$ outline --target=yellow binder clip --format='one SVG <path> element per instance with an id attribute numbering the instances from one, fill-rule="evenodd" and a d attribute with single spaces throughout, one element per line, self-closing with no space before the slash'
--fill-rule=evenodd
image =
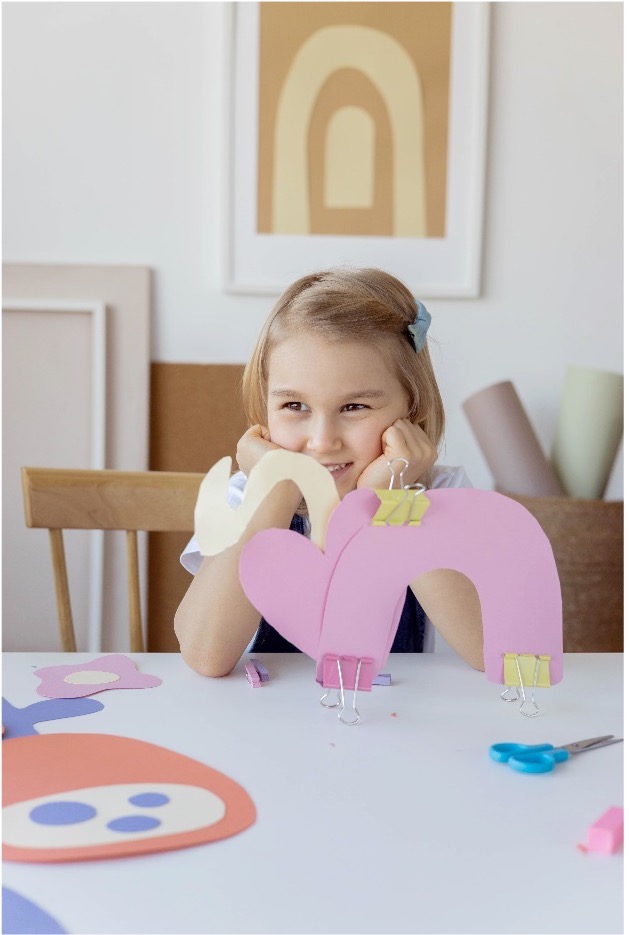
<path id="1" fill-rule="evenodd" d="M 535 691 L 537 687 L 550 687 L 550 655 L 504 653 L 504 683 L 507 687 L 500 697 L 505 701 L 510 702 L 522 700 L 519 710 L 521 714 L 527 717 L 535 717 L 541 712 L 535 700 Z M 525 686 L 531 687 L 532 691 L 529 699 L 527 699 Z"/>
<path id="2" fill-rule="evenodd" d="M 525 686 L 534 687 L 550 687 L 549 655 L 504 653 L 504 686 L 519 686 L 522 682 Z"/>
<path id="3" fill-rule="evenodd" d="M 405 458 L 395 458 L 388 462 L 388 466 L 391 473 L 391 480 L 388 489 L 379 489 L 375 491 L 381 502 L 377 512 L 371 521 L 371 525 L 384 526 L 420 525 L 423 516 L 430 504 L 429 499 L 423 495 L 426 489 L 422 484 L 403 485 L 404 474 L 410 463 Z M 399 475 L 400 488 L 394 489 L 395 473 L 392 465 L 398 461 L 403 462 L 404 466 Z"/>

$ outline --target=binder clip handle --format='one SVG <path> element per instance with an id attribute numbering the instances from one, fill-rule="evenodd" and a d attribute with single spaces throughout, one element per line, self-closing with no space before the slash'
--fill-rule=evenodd
<path id="1" fill-rule="evenodd" d="M 387 462 L 391 475 L 391 477 L 388 490 L 392 490 L 395 479 L 395 472 L 392 465 L 399 461 L 404 463 L 404 467 L 399 474 L 399 481 L 400 489 L 404 489 L 403 479 L 405 473 L 409 466 L 409 463 L 407 459 L 401 457 L 397 457 Z"/>

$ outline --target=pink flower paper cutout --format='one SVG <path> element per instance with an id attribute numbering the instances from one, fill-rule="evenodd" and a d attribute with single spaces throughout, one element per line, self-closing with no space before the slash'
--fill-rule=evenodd
<path id="1" fill-rule="evenodd" d="M 100 657 L 90 662 L 44 667 L 36 670 L 32 673 L 41 679 L 41 683 L 36 690 L 38 694 L 48 698 L 78 698 L 111 689 L 136 688 L 150 688 L 161 684 L 161 680 L 155 676 L 140 673 L 132 660 L 121 654 L 113 654 Z"/>

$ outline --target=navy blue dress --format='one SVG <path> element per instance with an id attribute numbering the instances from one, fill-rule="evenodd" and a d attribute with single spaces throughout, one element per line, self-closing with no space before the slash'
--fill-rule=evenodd
<path id="1" fill-rule="evenodd" d="M 399 653 L 415 653 L 423 651 L 425 627 L 425 613 L 410 588 L 407 588 L 406 598 L 403 607 L 397 631 L 390 652 Z M 280 653 L 287 652 L 301 652 L 297 648 L 274 629 L 266 620 L 262 617 L 251 651 Z M 290 529 L 305 535 L 304 519 L 301 515 L 295 514 L 291 523 Z"/>

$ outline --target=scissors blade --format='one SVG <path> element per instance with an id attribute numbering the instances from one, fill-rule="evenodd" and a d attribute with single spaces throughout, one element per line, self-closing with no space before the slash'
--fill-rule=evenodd
<path id="1" fill-rule="evenodd" d="M 623 738 L 617 738 L 612 735 L 606 735 L 600 737 L 592 738 L 564 745 L 558 749 L 566 749 L 570 754 L 574 754 L 598 748 L 615 743 L 622 742 Z"/>

